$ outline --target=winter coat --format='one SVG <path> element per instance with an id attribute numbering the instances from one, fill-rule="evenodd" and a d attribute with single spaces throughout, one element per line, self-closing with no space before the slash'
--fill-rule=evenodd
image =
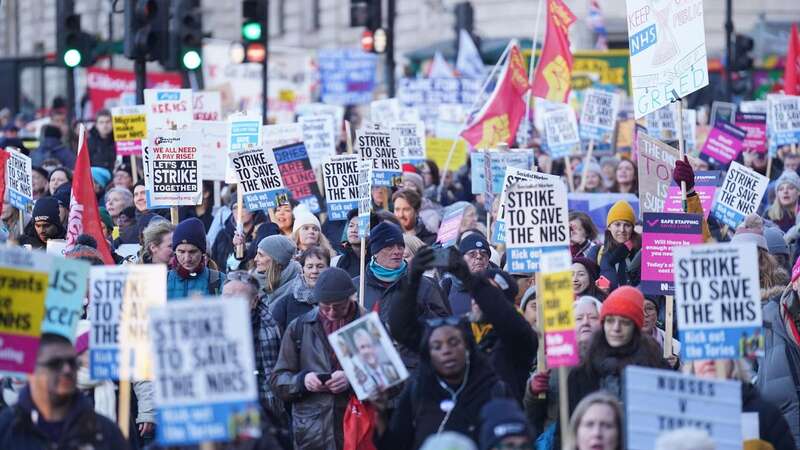
<path id="1" fill-rule="evenodd" d="M 796 450 L 797 448 L 786 421 L 779 408 L 775 405 L 763 399 L 754 385 L 747 382 L 742 382 L 742 412 L 754 412 L 758 413 L 759 428 L 759 436 L 761 440 L 766 441 L 773 445 L 775 450 Z"/>
<path id="2" fill-rule="evenodd" d="M 779 407 L 785 417 L 795 441 L 800 443 L 800 348 L 793 341 L 789 335 L 780 312 L 781 304 L 777 302 L 768 302 L 763 308 L 762 314 L 765 344 L 764 358 L 759 358 L 758 365 L 757 387 L 763 399 Z M 788 287 L 784 292 L 782 300 L 790 296 L 796 296 L 795 291 Z"/>
<path id="3" fill-rule="evenodd" d="M 312 289 L 308 287 L 302 275 L 296 277 L 290 282 L 292 291 L 272 304 L 271 311 L 272 316 L 282 332 L 286 330 L 287 326 L 296 318 L 308 312 L 313 309 L 317 302 L 313 298 L 312 293 Z"/>
<path id="4" fill-rule="evenodd" d="M 179 208 L 179 221 L 183 221 L 189 218 L 198 218 L 203 224 L 206 232 L 208 232 L 214 219 L 212 211 L 212 207 L 207 208 L 205 212 L 202 215 L 198 216 L 196 211 L 195 206 L 184 206 Z"/>
<path id="5" fill-rule="evenodd" d="M 259 399 L 264 409 L 269 412 L 275 422 L 285 423 L 285 409 L 282 403 L 270 387 L 269 380 L 273 369 L 277 361 L 280 349 L 282 332 L 270 313 L 269 308 L 263 301 L 259 301 L 251 311 L 251 322 L 255 359 L 256 376 L 258 385 Z"/>
<path id="6" fill-rule="evenodd" d="M 167 300 L 181 299 L 197 295 L 203 296 L 214 295 L 218 295 L 221 291 L 222 279 L 224 275 L 217 271 L 209 268 L 205 268 L 195 277 L 185 279 L 179 275 L 176 269 L 171 269 L 167 275 Z"/>
<path id="7" fill-rule="evenodd" d="M 35 229 L 35 221 L 31 219 L 24 228 L 24 234 L 20 236 L 18 243 L 21 246 L 30 245 L 32 249 L 46 249 L 46 242 L 41 241 Z M 63 226 L 57 225 L 59 229 L 56 235 L 51 239 L 66 239 L 66 231 Z"/>
<path id="8" fill-rule="evenodd" d="M 216 234 L 210 249 L 209 254 L 216 264 L 219 269 L 224 272 L 228 272 L 228 264 L 229 258 L 234 252 L 233 240 L 236 229 L 235 218 L 234 214 L 230 214 L 224 222 L 224 226 Z M 255 239 L 256 229 L 265 219 L 263 213 L 258 213 L 253 216 L 254 225 L 250 232 L 245 234 L 245 245 L 249 245 Z M 253 260 L 245 255 L 245 259 L 237 260 L 236 270 L 243 269 L 246 261 Z"/>
<path id="9" fill-rule="evenodd" d="M 261 285 L 260 296 L 270 308 L 278 301 L 284 297 L 292 294 L 293 285 L 292 283 L 295 278 L 302 276 L 302 269 L 297 261 L 291 260 L 287 266 L 282 271 L 279 280 L 278 286 L 271 291 L 267 291 L 266 279 L 264 275 L 254 270 L 249 273 L 255 276 Z"/>
<path id="10" fill-rule="evenodd" d="M 292 414 L 292 424 L 295 448 L 310 450 L 341 450 L 343 446 L 343 421 L 345 410 L 351 393 L 349 389 L 339 394 L 309 392 L 306 388 L 304 381 L 306 375 L 311 372 L 320 373 L 334 373 L 333 350 L 320 321 L 318 307 L 290 322 L 282 340 L 278 360 L 271 375 L 270 383 L 273 390 L 286 404 L 291 404 Z"/>
<path id="11" fill-rule="evenodd" d="M 66 450 L 77 450 L 86 448 L 116 450 L 129 448 L 128 444 L 115 423 L 96 413 L 90 401 L 77 392 L 74 394 L 71 407 L 64 420 L 62 431 L 56 440 L 51 439 L 38 424 L 33 422 L 32 414 L 35 409 L 28 386 L 20 392 L 18 403 L 14 407 L 5 409 L 0 415 L 0 449 L 29 450 L 51 449 Z"/>
<path id="12" fill-rule="evenodd" d="M 436 240 L 436 234 L 428 230 L 422 220 L 418 219 L 413 234 L 427 245 L 432 245 Z"/>
<path id="13" fill-rule="evenodd" d="M 348 245 L 342 246 L 342 251 L 343 252 L 331 259 L 331 267 L 336 267 L 345 270 L 353 278 L 360 276 L 360 254 L 356 252 L 353 248 Z"/>
<path id="14" fill-rule="evenodd" d="M 446 273 L 440 283 L 443 294 L 447 297 L 453 315 L 460 317 L 467 315 L 471 310 L 471 301 L 472 297 L 470 293 L 459 279 Z"/>
<path id="15" fill-rule="evenodd" d="M 606 245 L 593 247 L 586 253 L 586 257 L 596 262 L 600 268 L 600 275 L 606 277 L 610 282 L 612 290 L 623 285 L 637 285 L 639 280 L 631 276 L 631 272 L 638 272 L 638 268 L 633 263 L 640 252 L 639 250 L 630 251 L 625 245 L 620 244 L 611 249 Z"/>
<path id="16" fill-rule="evenodd" d="M 58 138 L 50 137 L 46 137 L 41 140 L 38 148 L 32 151 L 30 155 L 32 166 L 43 166 L 44 161 L 48 159 L 55 159 L 59 161 L 61 165 L 71 170 L 74 169 L 76 158 L 76 153 L 64 145 Z"/>
<path id="17" fill-rule="evenodd" d="M 92 128 L 89 132 L 88 144 L 89 155 L 91 166 L 96 167 L 101 167 L 106 169 L 113 173 L 114 166 L 116 161 L 116 150 L 113 132 L 109 134 L 106 138 L 102 138 L 96 128 Z"/>

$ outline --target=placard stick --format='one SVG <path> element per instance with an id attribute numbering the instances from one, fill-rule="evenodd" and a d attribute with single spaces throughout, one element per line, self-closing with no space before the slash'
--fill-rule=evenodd
<path id="1" fill-rule="evenodd" d="M 683 106 L 682 101 L 680 98 L 677 102 L 677 119 L 676 117 L 678 133 L 679 153 L 679 157 L 682 161 L 685 157 L 684 138 L 684 132 L 682 116 Z M 687 188 L 686 184 L 683 180 L 681 183 L 681 196 L 682 208 L 684 212 L 688 212 L 687 195 Z"/>
<path id="2" fill-rule="evenodd" d="M 537 325 L 539 341 L 537 356 L 537 372 L 542 373 L 547 370 L 544 341 L 543 328 L 544 323 L 543 308 L 537 298 Z M 540 291 L 540 284 L 541 278 L 539 273 L 535 273 L 535 282 L 537 291 Z M 546 397 L 546 393 L 542 393 L 537 397 L 541 399 Z"/>
<path id="3" fill-rule="evenodd" d="M 347 153 L 352 155 L 353 151 L 352 138 L 351 130 L 350 121 L 346 120 L 344 122 L 346 135 L 346 139 Z"/>
<path id="4" fill-rule="evenodd" d="M 176 225 L 179 223 L 179 211 L 177 206 L 171 206 L 170 209 L 171 224 Z"/>
<path id="5" fill-rule="evenodd" d="M 135 155 L 130 155 L 131 172 L 133 181 L 134 184 L 138 182 L 138 169 Z"/>
<path id="6" fill-rule="evenodd" d="M 560 428 L 562 448 L 569 449 L 573 449 L 572 436 L 570 432 L 569 422 L 568 385 L 568 368 L 563 366 L 558 368 L 559 384 L 559 406 Z"/>
<path id="7" fill-rule="evenodd" d="M 358 300 L 359 304 L 362 308 L 364 307 L 365 273 L 366 244 L 366 239 L 362 238 L 360 241 L 360 260 L 359 291 L 359 295 Z"/>
<path id="8" fill-rule="evenodd" d="M 663 354 L 664 358 L 672 357 L 673 353 L 673 336 L 674 332 L 673 327 L 674 305 L 673 296 L 666 296 L 665 299 L 666 303 L 665 322 L 665 334 L 663 350 Z"/>
<path id="9" fill-rule="evenodd" d="M 588 148 L 586 156 L 584 162 L 584 166 L 582 171 L 581 178 L 580 186 L 577 192 L 584 192 L 586 182 L 586 178 L 588 173 L 589 165 L 592 158 L 593 148 L 594 150 L 595 143 L 594 139 L 590 139 L 588 144 Z"/>
<path id="10" fill-rule="evenodd" d="M 243 217 L 243 189 L 241 185 L 237 185 L 237 209 L 236 213 L 237 231 L 243 235 L 243 227 L 242 223 Z M 238 259 L 243 259 L 245 251 L 244 244 L 240 244 L 235 246 L 235 257 Z"/>
<path id="11" fill-rule="evenodd" d="M 216 213 L 217 209 L 221 206 L 221 182 L 217 180 L 213 184 L 213 198 L 214 206 L 212 209 L 212 214 Z"/>
<path id="12" fill-rule="evenodd" d="M 124 437 L 127 439 L 130 431 L 129 424 L 130 426 L 130 403 L 131 399 L 130 390 L 131 389 L 129 380 L 119 380 L 119 393 L 118 416 L 118 425 Z"/>
<path id="13" fill-rule="evenodd" d="M 24 211 L 21 209 L 18 210 L 19 214 L 18 220 L 19 224 L 19 235 L 20 237 L 24 235 L 24 226 L 25 228 L 24 219 Z"/>
<path id="14" fill-rule="evenodd" d="M 768 150 L 767 152 L 767 156 L 768 160 L 767 161 L 766 176 L 769 180 L 771 176 L 772 166 L 772 162 L 773 158 L 770 154 Z"/>
<path id="15" fill-rule="evenodd" d="M 564 156 L 565 169 L 565 173 L 567 174 L 568 185 L 570 192 L 574 192 L 575 188 L 574 187 L 573 173 L 572 171 L 571 164 L 569 156 Z"/>

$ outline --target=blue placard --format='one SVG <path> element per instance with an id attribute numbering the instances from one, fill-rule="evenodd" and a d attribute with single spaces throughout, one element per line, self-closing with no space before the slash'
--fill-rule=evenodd
<path id="1" fill-rule="evenodd" d="M 470 152 L 470 166 L 472 194 L 478 195 L 484 193 L 486 189 L 485 154 L 485 152 Z"/>
<path id="2" fill-rule="evenodd" d="M 508 260 L 506 269 L 509 273 L 516 274 L 528 274 L 535 273 L 540 271 L 540 260 L 543 254 L 560 251 L 569 251 L 569 247 L 563 246 L 554 246 L 550 247 L 531 247 L 507 249 Z"/>
<path id="3" fill-rule="evenodd" d="M 259 140 L 261 124 L 261 119 L 247 120 L 237 119 L 230 122 L 230 132 L 229 151 L 239 151 L 261 146 L 261 142 Z"/>
<path id="4" fill-rule="evenodd" d="M 61 335 L 68 338 L 74 343 L 77 324 L 83 312 L 83 301 L 86 291 L 89 274 L 90 265 L 86 262 L 78 260 L 69 260 L 59 257 L 52 257 L 48 282 L 49 286 L 45 302 L 45 314 L 42 324 L 42 333 L 52 333 Z"/>
<path id="5" fill-rule="evenodd" d="M 323 103 L 343 105 L 366 104 L 373 100 L 373 90 L 375 86 L 376 71 L 378 59 L 377 55 L 359 50 L 347 48 L 349 49 L 323 49 L 319 50 L 317 59 L 319 68 L 321 99 Z"/>
<path id="6" fill-rule="evenodd" d="M 230 402 L 226 403 L 216 403 L 208 405 L 196 405 L 178 406 L 156 409 L 156 440 L 163 446 L 189 445 L 207 441 L 232 441 L 239 437 L 257 435 L 260 428 L 259 413 L 259 405 L 254 402 Z"/>

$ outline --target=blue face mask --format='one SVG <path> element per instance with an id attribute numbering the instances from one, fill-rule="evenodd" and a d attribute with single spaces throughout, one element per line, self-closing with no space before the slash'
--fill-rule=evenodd
<path id="1" fill-rule="evenodd" d="M 369 264 L 369 268 L 372 272 L 380 281 L 387 282 L 395 282 L 406 272 L 407 266 L 407 262 L 403 261 L 400 267 L 396 269 L 389 269 L 382 266 L 377 263 L 373 256 Z"/>

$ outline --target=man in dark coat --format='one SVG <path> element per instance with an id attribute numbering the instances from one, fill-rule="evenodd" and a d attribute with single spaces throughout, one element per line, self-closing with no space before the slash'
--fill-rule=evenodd
<path id="1" fill-rule="evenodd" d="M 39 147 L 30 153 L 33 166 L 43 166 L 46 160 L 53 159 L 59 161 L 60 165 L 70 169 L 74 169 L 77 154 L 62 143 L 62 135 L 61 131 L 58 127 L 51 125 L 46 125 L 42 127 L 42 139 Z"/>
<path id="2" fill-rule="evenodd" d="M 66 235 L 66 231 L 60 219 L 58 200 L 54 197 L 42 197 L 34 204 L 32 219 L 25 228 L 24 233 L 19 240 L 19 245 L 29 245 L 35 249 L 45 249 L 47 240 L 54 239 L 64 239 Z"/>
<path id="3" fill-rule="evenodd" d="M 87 141 L 91 166 L 96 167 L 102 167 L 113 173 L 114 165 L 116 159 L 116 151 L 114 138 L 113 134 L 112 119 L 111 113 L 106 109 L 102 109 L 97 114 L 95 124 L 93 128 L 89 131 L 88 143 Z"/>

